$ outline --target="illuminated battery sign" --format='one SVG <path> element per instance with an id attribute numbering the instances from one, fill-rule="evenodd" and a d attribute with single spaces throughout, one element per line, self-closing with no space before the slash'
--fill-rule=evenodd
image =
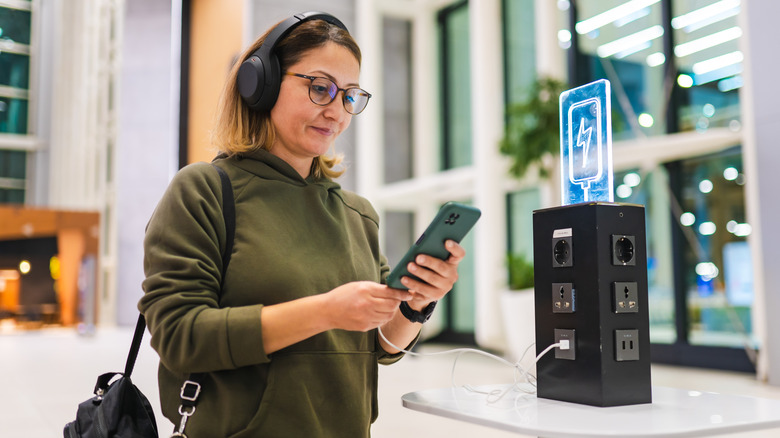
<path id="1" fill-rule="evenodd" d="M 611 133 L 610 82 L 602 79 L 580 87 L 565 91 L 560 97 L 561 151 L 561 174 L 562 204 L 567 205 L 585 202 L 604 201 L 613 202 L 612 142 Z"/>

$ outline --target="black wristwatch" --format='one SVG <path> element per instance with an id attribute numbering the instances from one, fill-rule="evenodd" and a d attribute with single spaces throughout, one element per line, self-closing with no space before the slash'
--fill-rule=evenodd
<path id="1" fill-rule="evenodd" d="M 432 302 L 421 311 L 417 311 L 411 308 L 405 300 L 400 303 L 400 310 L 403 315 L 409 320 L 414 323 L 424 323 L 429 320 L 434 310 L 436 304 L 436 300 Z"/>

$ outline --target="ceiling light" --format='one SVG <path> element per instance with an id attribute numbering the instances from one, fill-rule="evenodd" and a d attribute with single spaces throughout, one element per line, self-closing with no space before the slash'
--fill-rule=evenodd
<path id="1" fill-rule="evenodd" d="M 744 84 L 743 78 L 741 75 L 737 75 L 730 78 L 724 79 L 718 82 L 718 89 L 722 92 L 727 92 L 742 87 Z"/>
<path id="2" fill-rule="evenodd" d="M 684 57 L 715 46 L 737 39 L 742 36 L 742 31 L 739 25 L 719 32 L 710 34 L 704 37 L 680 44 L 674 47 L 674 52 L 677 57 Z"/>
<path id="3" fill-rule="evenodd" d="M 716 70 L 742 62 L 744 58 L 742 51 L 735 51 L 720 56 L 714 57 L 704 61 L 698 62 L 692 65 L 692 70 L 695 74 L 699 75 L 715 71 Z"/>
<path id="4" fill-rule="evenodd" d="M 662 36 L 664 32 L 662 25 L 656 25 L 651 27 L 627 36 L 602 45 L 597 48 L 597 53 L 600 57 L 605 58 L 647 43 Z"/>
<path id="5" fill-rule="evenodd" d="M 649 67 L 655 67 L 664 64 L 666 60 L 665 55 L 661 52 L 657 52 L 647 55 L 646 62 Z"/>
<path id="6" fill-rule="evenodd" d="M 738 13 L 740 0 L 723 0 L 676 17 L 672 18 L 672 27 L 676 29 L 692 26 L 700 22 L 704 22 L 720 15 L 734 11 L 736 9 Z"/>
<path id="7" fill-rule="evenodd" d="M 613 22 L 647 7 L 659 2 L 661 0 L 632 0 L 582 21 L 578 22 L 575 26 L 575 30 L 580 34 L 586 34 L 605 25 Z"/>

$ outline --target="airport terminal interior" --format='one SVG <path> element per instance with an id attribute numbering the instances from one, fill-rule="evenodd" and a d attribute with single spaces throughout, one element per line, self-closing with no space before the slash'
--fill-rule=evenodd
<path id="1" fill-rule="evenodd" d="M 585 191 L 603 181 L 605 190 L 596 201 L 641 207 L 645 225 L 630 242 L 643 251 L 628 262 L 640 278 L 625 280 L 625 303 L 614 289 L 597 291 L 614 305 L 605 317 L 635 312 L 641 357 L 627 359 L 645 364 L 654 386 L 780 400 L 780 296 L 777 292 L 780 211 L 773 177 L 780 160 L 776 145 L 780 126 L 775 57 L 780 3 L 758 0 L 301 0 L 0 0 L 0 383 L 0 436 L 33 438 L 59 435 L 79 403 L 89 397 L 97 374 L 122 369 L 142 297 L 144 228 L 173 175 L 187 164 L 212 160 L 218 150 L 209 142 L 218 100 L 226 76 L 245 48 L 272 25 L 299 12 L 324 9 L 341 20 L 361 47 L 360 86 L 372 94 L 367 108 L 336 141 L 335 152 L 344 155 L 339 185 L 368 199 L 379 214 L 381 247 L 391 266 L 399 261 L 444 203 L 454 201 L 481 209 L 481 219 L 461 243 L 467 252 L 454 287 L 424 326 L 416 353 L 473 347 L 516 362 L 539 339 L 541 293 L 549 300 L 549 285 L 539 280 L 567 272 L 566 260 L 556 267 L 556 242 L 571 242 L 571 228 L 561 227 L 541 245 L 535 216 L 571 203 L 568 188 Z M 501 437 L 534 435 L 414 410 L 401 404 L 403 394 L 453 385 L 510 384 L 515 378 L 510 367 L 480 355 L 463 355 L 453 372 L 454 354 L 405 358 L 393 366 L 379 368 L 379 416 L 371 435 L 380 438 L 420 433 L 433 437 Z M 566 124 L 578 106 L 558 98 L 570 90 L 600 81 L 609 85 L 596 106 L 598 125 L 578 131 Z M 157 356 L 145 340 L 133 378 L 153 403 L 162 432 L 174 428 L 158 411 Z M 592 176 L 576 172 L 574 153 L 590 135 L 600 140 Z M 726 436 L 767 437 L 780 433 L 780 416 L 772 424 L 722 431 Z M 638 297 L 639 311 L 621 311 L 631 292 Z M 562 297 L 568 280 L 553 280 Z M 619 268 L 595 266 L 607 275 Z M 548 318 L 567 318 L 553 309 Z"/>

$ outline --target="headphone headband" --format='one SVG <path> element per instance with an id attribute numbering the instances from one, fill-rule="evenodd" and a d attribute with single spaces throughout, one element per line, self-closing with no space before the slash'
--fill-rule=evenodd
<path id="1" fill-rule="evenodd" d="M 282 76 L 279 60 L 275 53 L 276 45 L 282 40 L 295 28 L 306 21 L 317 20 L 323 20 L 348 32 L 346 26 L 334 16 L 323 12 L 310 11 L 294 15 L 286 19 L 273 28 L 261 46 L 248 58 L 243 62 L 238 71 L 237 82 L 239 93 L 246 104 L 255 111 L 270 111 L 277 99 Z"/>

